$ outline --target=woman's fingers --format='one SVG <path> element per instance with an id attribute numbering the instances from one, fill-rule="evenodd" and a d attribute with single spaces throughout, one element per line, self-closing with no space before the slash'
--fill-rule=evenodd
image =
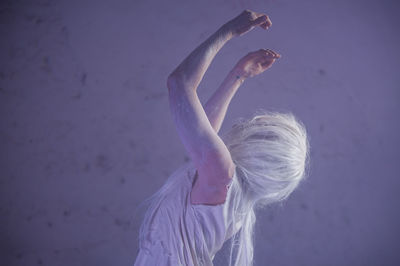
<path id="1" fill-rule="evenodd" d="M 270 27 L 266 24 L 268 23 L 264 23 L 260 25 L 263 29 L 267 29 Z"/>
<path id="2" fill-rule="evenodd" d="M 269 49 L 267 49 L 267 53 L 268 55 L 276 58 L 280 58 L 282 56 L 280 54 L 276 53 L 276 52 Z"/>
<path id="3" fill-rule="evenodd" d="M 260 25 L 262 28 L 266 29 L 270 27 L 271 25 L 272 27 L 272 23 L 268 15 L 261 13 L 256 13 L 255 11 L 255 13 L 257 17 L 264 16 L 267 18 L 265 22 Z"/>
<path id="4" fill-rule="evenodd" d="M 268 16 L 267 15 L 267 19 L 265 23 L 261 24 L 261 27 L 265 29 L 267 29 L 272 26 L 272 23 Z"/>
<path id="5" fill-rule="evenodd" d="M 281 55 L 270 49 L 260 49 L 259 52 L 262 56 L 272 57 L 276 58 L 280 58 L 281 56 Z"/>
<path id="6" fill-rule="evenodd" d="M 261 60 L 261 66 L 265 68 L 267 68 L 272 65 L 275 61 L 277 59 L 281 57 L 281 55 L 274 51 L 270 49 L 262 49 L 258 50 L 261 52 L 262 59 Z"/>
<path id="7" fill-rule="evenodd" d="M 275 52 L 272 50 L 267 48 L 267 49 L 264 50 L 269 54 L 275 55 Z"/>
<path id="8" fill-rule="evenodd" d="M 263 15 L 256 18 L 256 19 L 252 21 L 251 25 L 254 26 L 262 25 L 263 24 L 267 23 L 268 19 L 269 18 L 265 15 Z"/>
<path id="9" fill-rule="evenodd" d="M 268 29 L 272 24 L 272 23 L 269 17 L 265 14 L 261 13 L 257 13 L 253 11 L 249 10 L 244 10 L 242 13 L 227 23 L 229 26 L 233 31 L 236 37 L 237 36 L 241 36 L 254 28 L 254 27 L 259 26 L 263 28 L 264 29 Z"/>

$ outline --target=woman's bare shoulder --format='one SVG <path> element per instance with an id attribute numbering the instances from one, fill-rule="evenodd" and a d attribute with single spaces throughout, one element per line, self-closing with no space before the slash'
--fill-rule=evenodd
<path id="1" fill-rule="evenodd" d="M 220 205 L 225 203 L 228 190 L 233 180 L 234 175 L 233 174 L 227 178 L 221 178 L 220 181 L 213 183 L 207 182 L 208 178 L 206 177 L 201 178 L 198 171 L 196 171 L 196 175 L 192 185 L 190 196 L 190 201 L 192 205 L 196 205 L 200 204 L 205 205 Z"/>

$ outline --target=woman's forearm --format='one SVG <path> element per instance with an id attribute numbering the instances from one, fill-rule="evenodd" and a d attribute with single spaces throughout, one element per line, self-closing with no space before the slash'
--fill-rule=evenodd
<path id="1" fill-rule="evenodd" d="M 240 86 L 243 82 L 244 78 L 241 74 L 241 72 L 234 68 L 228 74 L 222 83 L 219 87 L 209 99 L 204 106 L 204 109 L 210 122 L 216 133 L 218 133 L 224 120 L 228 107 L 233 97 Z"/>
<path id="2" fill-rule="evenodd" d="M 219 28 L 219 29 L 187 56 L 181 64 L 170 74 L 169 79 L 174 77 L 174 81 L 180 82 L 181 87 L 192 90 L 196 91 L 198 86 L 210 64 L 218 52 L 223 46 L 223 45 L 233 37 L 233 35 L 229 28 L 224 25 Z"/>

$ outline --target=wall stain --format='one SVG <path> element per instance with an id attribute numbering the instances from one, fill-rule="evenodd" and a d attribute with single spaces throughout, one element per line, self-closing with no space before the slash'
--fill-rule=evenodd
<path id="1" fill-rule="evenodd" d="M 322 134 L 323 133 L 325 129 L 324 126 L 325 128 L 324 124 L 320 124 L 319 126 L 319 130 Z"/>
<path id="2" fill-rule="evenodd" d="M 71 211 L 69 210 L 64 210 L 63 213 L 64 218 L 65 217 L 69 217 L 71 215 Z"/>
<path id="3" fill-rule="evenodd" d="M 105 172 L 106 172 L 112 169 L 112 167 L 107 156 L 106 156 L 102 154 L 98 154 L 96 158 L 96 166 L 103 170 Z"/>
<path id="4" fill-rule="evenodd" d="M 46 163 L 46 164 L 44 168 L 45 171 L 47 172 L 52 170 L 53 168 L 54 162 L 50 162 Z"/>
<path id="5" fill-rule="evenodd" d="M 10 59 L 14 59 L 18 57 L 23 55 L 24 54 L 24 50 L 22 48 L 13 46 L 11 47 L 10 47 L 9 51 L 9 55 Z"/>
<path id="6" fill-rule="evenodd" d="M 61 31 L 65 38 L 68 39 L 69 37 L 69 31 L 67 26 L 63 26 L 61 29 Z"/>
<path id="7" fill-rule="evenodd" d="M 342 158 L 346 158 L 346 154 L 345 154 L 341 152 L 327 151 L 325 151 L 321 153 L 321 157 L 327 159 L 331 159 L 336 158 L 334 159 Z"/>
<path id="8" fill-rule="evenodd" d="M 137 166 L 142 166 L 146 165 L 150 163 L 150 161 L 146 156 L 144 153 L 143 155 L 134 159 L 134 164 Z"/>
<path id="9" fill-rule="evenodd" d="M 102 205 L 100 209 L 102 210 L 100 211 L 107 212 L 108 212 L 108 207 L 106 205 Z"/>
<path id="10" fill-rule="evenodd" d="M 44 19 L 43 19 L 39 17 L 40 18 L 36 18 L 35 23 L 37 25 L 38 25 L 44 22 Z"/>
<path id="11" fill-rule="evenodd" d="M 40 68 L 47 73 L 51 73 L 52 71 L 51 67 L 50 66 L 49 60 L 50 60 L 48 56 L 44 56 L 42 60 L 42 64 Z"/>
<path id="12" fill-rule="evenodd" d="M 86 162 L 83 168 L 84 173 L 85 172 L 89 172 L 91 167 L 90 163 L 88 162 Z"/>
<path id="13" fill-rule="evenodd" d="M 154 100 L 160 99 L 166 96 L 166 93 L 164 92 L 159 92 L 157 93 L 153 93 L 145 96 L 144 99 L 145 101 L 150 100 L 156 99 Z"/>
<path id="14" fill-rule="evenodd" d="M 36 16 L 32 14 L 25 14 L 24 17 L 26 21 L 31 22 L 35 19 Z"/>
<path id="15" fill-rule="evenodd" d="M 350 217 L 344 214 L 343 217 L 343 219 L 346 225 L 351 225 L 351 219 L 349 218 Z"/>
<path id="16" fill-rule="evenodd" d="M 136 148 L 136 144 L 135 141 L 131 140 L 129 142 L 129 147 L 130 145 L 131 149 L 135 149 Z"/>
<path id="17" fill-rule="evenodd" d="M 130 221 L 126 220 L 118 219 L 120 218 L 115 218 L 114 221 L 115 225 L 122 228 L 124 230 L 128 230 L 130 226 L 131 222 L 130 224 Z"/>
<path id="18" fill-rule="evenodd" d="M 301 209 L 306 211 L 307 210 L 309 209 L 308 205 L 304 203 L 301 203 L 300 206 Z"/>
<path id="19" fill-rule="evenodd" d="M 82 94 L 79 90 L 79 92 L 71 97 L 71 98 L 76 99 L 80 99 L 82 95 Z"/>
<path id="20" fill-rule="evenodd" d="M 378 138 L 378 142 L 377 140 L 379 146 L 383 146 L 383 140 L 380 138 Z"/>
<path id="21" fill-rule="evenodd" d="M 84 72 L 81 74 L 81 78 L 80 81 L 83 87 L 84 86 L 86 85 L 87 74 L 88 73 Z"/>

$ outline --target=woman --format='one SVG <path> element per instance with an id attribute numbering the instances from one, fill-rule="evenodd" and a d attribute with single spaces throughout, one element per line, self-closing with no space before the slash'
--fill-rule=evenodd
<path id="1" fill-rule="evenodd" d="M 169 75 L 167 83 L 169 95 L 170 109 L 180 137 L 189 155 L 191 160 L 172 174 L 160 190 L 149 199 L 150 205 L 145 215 L 140 231 L 140 246 L 135 265 L 213 265 L 212 261 L 216 253 L 227 239 L 232 239 L 229 265 L 253 265 L 253 228 L 255 221 L 255 209 L 286 198 L 297 186 L 304 177 L 308 156 L 309 147 L 304 127 L 290 114 L 265 112 L 257 114 L 250 120 L 242 120 L 221 138 L 218 134 L 229 104 L 236 91 L 244 81 L 265 71 L 281 56 L 270 49 L 263 49 L 247 54 L 234 67 L 217 90 L 203 108 L 196 93 L 197 88 L 212 60 L 225 43 L 233 37 L 243 35 L 258 26 L 267 30 L 272 24 L 267 15 L 246 10 L 225 24 L 199 46 Z"/>

